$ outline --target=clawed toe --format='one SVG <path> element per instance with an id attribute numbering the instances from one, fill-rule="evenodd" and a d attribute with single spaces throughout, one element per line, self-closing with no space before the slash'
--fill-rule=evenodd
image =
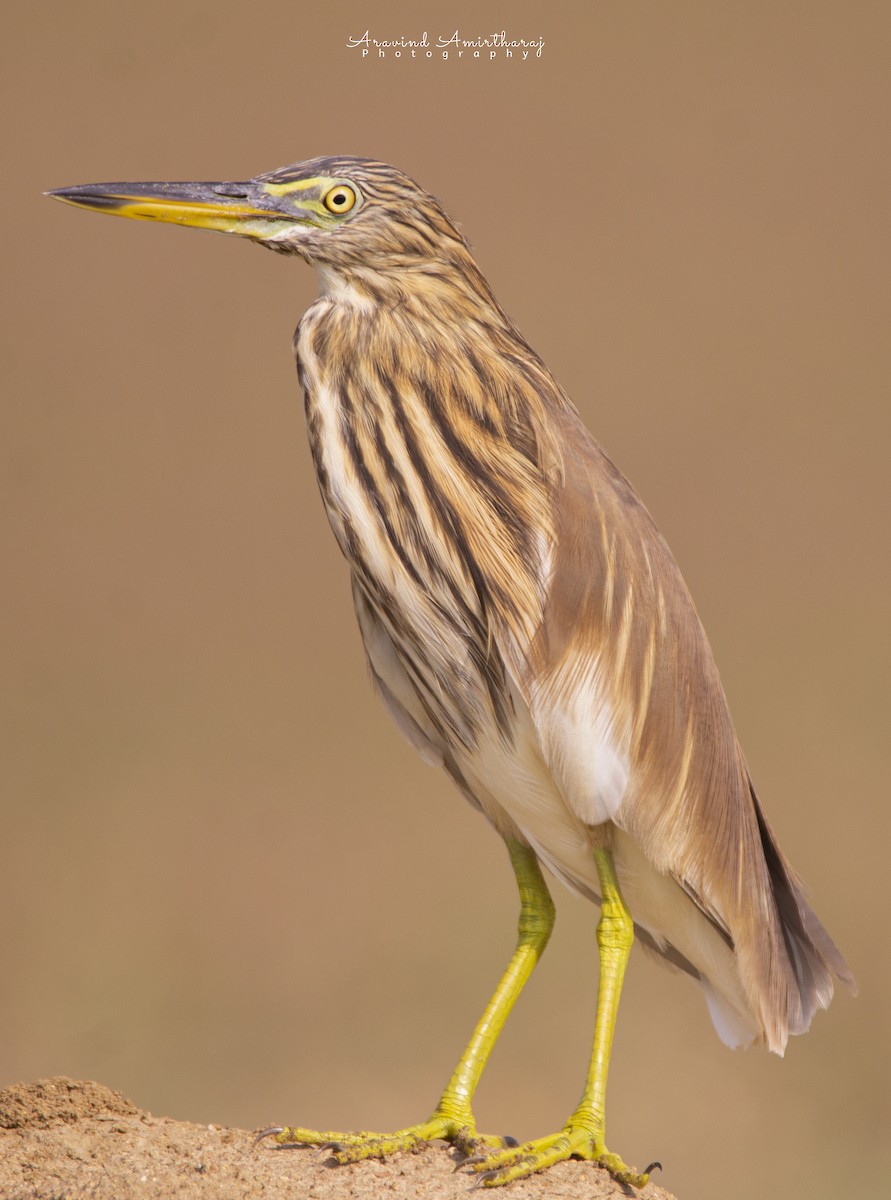
<path id="1" fill-rule="evenodd" d="M 383 1159 L 402 1152 L 416 1153 L 435 1140 L 442 1139 L 451 1142 L 464 1154 L 480 1149 L 490 1152 L 505 1144 L 502 1139 L 478 1137 L 472 1122 L 459 1121 L 437 1113 L 427 1121 L 389 1134 L 362 1132 L 339 1133 L 315 1131 L 298 1127 L 276 1126 L 261 1131 L 254 1139 L 254 1145 L 266 1138 L 273 1138 L 278 1148 L 313 1147 L 321 1154 L 326 1154 L 339 1165 L 345 1165 L 367 1159 Z"/>
<path id="2" fill-rule="evenodd" d="M 646 1185 L 650 1171 L 659 1167 L 659 1163 L 652 1163 L 643 1174 L 632 1170 L 619 1157 L 608 1152 L 600 1139 L 583 1128 L 568 1126 L 560 1133 L 492 1153 L 477 1155 L 461 1164 L 477 1177 L 473 1187 L 495 1187 L 526 1178 L 559 1162 L 575 1157 L 593 1162 L 609 1171 L 618 1182 L 640 1189 Z"/>
<path id="3" fill-rule="evenodd" d="M 264 1129 L 256 1133 L 252 1143 L 252 1148 L 254 1148 L 262 1141 L 267 1138 L 279 1135 L 283 1132 L 283 1127 L 279 1126 L 273 1126 Z"/>
<path id="4" fill-rule="evenodd" d="M 323 1132 L 294 1127 L 273 1126 L 258 1132 L 253 1145 L 272 1137 L 279 1148 L 305 1146 L 314 1146 L 320 1155 L 327 1154 L 340 1166 L 368 1159 L 382 1159 L 403 1152 L 416 1153 L 438 1138 L 448 1141 L 464 1156 L 454 1170 L 466 1170 L 476 1177 L 472 1188 L 501 1186 L 528 1177 L 562 1161 L 578 1158 L 593 1162 L 607 1170 L 620 1183 L 636 1188 L 645 1187 L 651 1171 L 662 1168 L 660 1163 L 653 1162 L 641 1173 L 629 1168 L 622 1159 L 607 1150 L 601 1136 L 591 1132 L 590 1127 L 570 1123 L 559 1133 L 521 1144 L 512 1138 L 477 1134 L 472 1120 L 460 1120 L 437 1113 L 430 1120 L 388 1135 L 365 1132 L 339 1133 Z"/>

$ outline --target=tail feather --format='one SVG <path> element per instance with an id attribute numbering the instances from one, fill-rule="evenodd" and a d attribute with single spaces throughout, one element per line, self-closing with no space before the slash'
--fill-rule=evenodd
<path id="1" fill-rule="evenodd" d="M 787 990 L 786 1012 L 771 1013 L 764 1022 L 770 1048 L 779 1053 L 783 1053 L 787 1036 L 806 1033 L 817 1009 L 828 1007 L 833 995 L 833 975 L 856 993 L 855 981 L 840 952 L 808 903 L 804 886 L 782 854 L 750 783 L 751 793 L 784 947 L 796 986 Z"/>

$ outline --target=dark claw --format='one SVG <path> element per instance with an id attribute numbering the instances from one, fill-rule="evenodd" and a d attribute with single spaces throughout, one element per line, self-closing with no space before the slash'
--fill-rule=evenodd
<path id="1" fill-rule="evenodd" d="M 283 1132 L 285 1127 L 268 1127 L 255 1135 L 252 1145 L 252 1149 L 256 1147 L 258 1143 L 268 1137 L 275 1136 Z"/>
<path id="2" fill-rule="evenodd" d="M 471 1167 L 478 1164 L 485 1162 L 489 1156 L 487 1155 L 476 1155 L 464 1159 L 457 1164 L 455 1168 L 456 1173 L 460 1169 L 467 1167 Z"/>
<path id="3" fill-rule="evenodd" d="M 347 1148 L 344 1143 L 336 1141 L 332 1141 L 320 1145 L 318 1148 L 318 1155 L 321 1156 L 324 1152 L 329 1151 L 335 1154 L 343 1151 Z"/>
<path id="4" fill-rule="evenodd" d="M 473 1191 L 480 1187 L 485 1185 L 486 1181 L 496 1178 L 500 1170 L 494 1169 L 492 1170 L 478 1174 L 476 1179 L 468 1190 Z"/>
<path id="5" fill-rule="evenodd" d="M 650 1175 L 653 1171 L 657 1169 L 662 1172 L 663 1166 L 661 1162 L 657 1161 L 653 1161 L 644 1170 L 643 1174 Z"/>
<path id="6" fill-rule="evenodd" d="M 506 1148 L 517 1148 L 520 1144 L 518 1140 L 509 1135 L 503 1135 L 502 1141 L 503 1140 Z"/>

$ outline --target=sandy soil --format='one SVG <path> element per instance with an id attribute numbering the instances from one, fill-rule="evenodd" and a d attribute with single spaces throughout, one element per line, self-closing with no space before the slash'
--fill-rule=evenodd
<path id="1" fill-rule="evenodd" d="M 254 1148 L 251 1132 L 214 1125 L 195 1125 L 149 1114 L 104 1085 L 60 1077 L 29 1084 L 17 1084 L 0 1091 L 0 1196 L 7 1200 L 182 1200 L 243 1198 L 269 1200 L 331 1200 L 385 1196 L 391 1200 L 420 1196 L 434 1200 L 467 1196 L 473 1181 L 464 1173 L 455 1173 L 456 1156 L 442 1144 L 386 1162 L 372 1161 L 338 1168 L 312 1150 L 277 1150 L 271 1143 Z M 585 1163 L 572 1162 L 558 1165 L 546 1174 L 512 1185 L 507 1194 L 518 1199 L 524 1197 L 599 1200 L 636 1195 L 645 1200 L 672 1200 L 668 1193 L 653 1184 L 637 1194 L 618 1186 L 605 1172 Z"/>

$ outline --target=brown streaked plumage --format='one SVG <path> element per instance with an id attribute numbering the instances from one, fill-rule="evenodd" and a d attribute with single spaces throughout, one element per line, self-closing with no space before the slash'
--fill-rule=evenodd
<path id="1" fill-rule="evenodd" d="M 634 491 L 584 427 L 572 403 L 500 307 L 461 235 L 436 201 L 396 169 L 369 159 L 313 159 L 242 184 L 107 184 L 54 193 L 79 206 L 230 231 L 306 260 L 318 269 L 322 293 L 301 320 L 294 342 L 313 458 L 331 527 L 351 569 L 356 611 L 376 688 L 404 734 L 428 761 L 442 766 L 507 841 L 523 898 L 518 951 L 431 1120 L 394 1135 L 337 1135 L 341 1161 L 389 1152 L 437 1135 L 485 1151 L 473 1164 L 488 1185 L 509 1182 L 571 1154 L 597 1159 L 628 1183 L 646 1180 L 607 1151 L 603 1139 L 606 1069 L 621 979 L 633 927 L 646 947 L 702 984 L 718 1034 L 731 1046 L 761 1041 L 777 1053 L 832 999 L 833 977 L 854 984 L 843 960 L 806 901 L 801 884 L 779 850 L 755 795 L 704 631 L 671 553 Z M 561 1132 L 517 1150 L 494 1148 L 476 1133 L 469 1102 L 498 1031 L 546 943 L 553 914 L 537 862 L 604 907 L 598 932 L 603 967 L 594 1055 L 583 1100 Z M 292 1128 L 274 1130 L 282 1142 L 330 1141 L 333 1135 Z"/>

